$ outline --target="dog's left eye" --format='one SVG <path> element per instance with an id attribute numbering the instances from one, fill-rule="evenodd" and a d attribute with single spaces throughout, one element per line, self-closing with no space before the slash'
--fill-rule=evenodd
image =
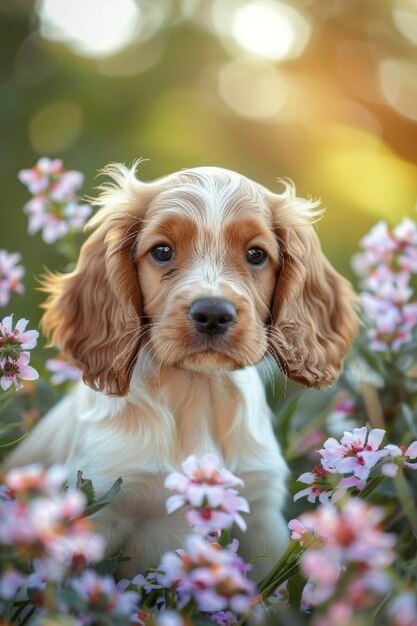
<path id="1" fill-rule="evenodd" d="M 263 250 L 260 248 L 252 248 L 247 250 L 246 255 L 246 259 L 250 264 L 259 266 L 260 265 L 261 265 L 266 261 L 267 257 L 267 253 Z"/>
<path id="2" fill-rule="evenodd" d="M 164 244 L 166 245 L 159 245 L 154 247 L 150 252 L 151 255 L 154 260 L 159 263 L 165 263 L 171 261 L 174 257 L 174 251 L 171 246 Z"/>

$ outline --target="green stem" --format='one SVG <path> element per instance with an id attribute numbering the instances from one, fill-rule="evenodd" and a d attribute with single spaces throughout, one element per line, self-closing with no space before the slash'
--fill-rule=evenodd
<path id="1" fill-rule="evenodd" d="M 414 501 L 414 495 L 411 490 L 407 480 L 402 469 L 400 467 L 397 474 L 394 478 L 393 481 L 399 501 L 402 505 L 403 511 L 409 522 L 415 537 L 417 538 L 417 508 Z"/>
<path id="2" fill-rule="evenodd" d="M 269 586 L 262 591 L 261 596 L 264 601 L 283 583 L 291 577 L 299 572 L 299 564 L 298 560 L 289 567 L 285 570 L 282 571 L 281 575 L 274 579 Z"/>
<path id="3" fill-rule="evenodd" d="M 385 476 L 376 476 L 372 478 L 371 478 L 369 482 L 361 492 L 360 490 L 360 496 L 362 499 L 367 498 L 372 494 L 381 483 L 385 480 Z"/>
<path id="4" fill-rule="evenodd" d="M 28 613 L 24 619 L 20 622 L 20 626 L 24 626 L 29 620 L 32 616 L 35 610 L 34 606 Z M 16 617 L 19 616 L 24 607 L 20 607 L 22 608 L 17 612 L 17 616 L 16 613 L 12 618 L 12 624 L 16 623 L 15 620 Z"/>
<path id="5" fill-rule="evenodd" d="M 299 557 L 307 548 L 301 547 L 299 543 L 295 541 L 291 541 L 286 551 L 279 560 L 268 575 L 261 581 L 258 588 L 264 600 L 268 595 L 291 575 L 294 568 L 298 568 L 298 563 Z"/>

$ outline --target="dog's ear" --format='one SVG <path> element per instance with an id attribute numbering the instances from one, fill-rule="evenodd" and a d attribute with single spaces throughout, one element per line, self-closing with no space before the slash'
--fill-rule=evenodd
<path id="1" fill-rule="evenodd" d="M 134 258 L 137 239 L 143 217 L 153 193 L 149 185 L 142 183 L 135 178 L 133 169 L 129 170 L 120 165 L 105 169 L 116 183 L 101 186 L 102 192 L 96 203 L 101 208 L 87 226 L 97 228 L 82 246 L 75 270 L 67 275 L 46 275 L 42 289 L 50 294 L 44 306 L 45 312 L 42 321 L 42 329 L 51 339 L 51 344 L 59 348 L 67 360 L 81 369 L 84 381 L 93 388 L 114 396 L 121 396 L 127 393 L 132 372 L 138 352 L 141 334 L 142 310 L 141 296 Z"/>
<path id="2" fill-rule="evenodd" d="M 274 196 L 272 203 L 274 226 L 281 252 L 281 263 L 271 307 L 271 327 L 270 340 L 271 346 L 283 372 L 291 379 L 309 387 L 321 388 L 331 385 L 340 373 L 344 358 L 352 341 L 358 333 L 357 298 L 349 282 L 334 269 L 322 252 L 319 240 L 311 223 L 318 212 L 314 211 L 316 204 L 296 198 L 293 190 L 289 185 L 285 196 Z"/>

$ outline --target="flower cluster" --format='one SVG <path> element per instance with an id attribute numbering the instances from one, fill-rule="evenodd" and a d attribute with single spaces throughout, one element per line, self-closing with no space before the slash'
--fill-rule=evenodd
<path id="1" fill-rule="evenodd" d="M 365 291 L 362 295 L 362 303 L 370 324 L 368 336 L 371 340 L 370 348 L 376 351 L 397 350 L 411 339 L 413 330 L 417 322 L 417 300 L 410 301 L 414 293 L 410 285 L 411 274 L 417 274 L 417 223 L 405 217 L 402 222 L 391 230 L 384 222 L 378 222 L 360 242 L 362 251 L 353 258 L 353 268 L 361 278 L 361 285 Z"/>
<path id="2" fill-rule="evenodd" d="M 104 552 L 104 538 L 94 533 L 90 521 L 83 517 L 86 501 L 84 494 L 79 491 L 62 489 L 65 473 L 61 467 L 54 467 L 46 471 L 37 464 L 20 469 L 12 469 L 4 478 L 5 489 L 0 498 L 0 545 L 4 547 L 11 546 L 17 558 L 15 563 L 35 562 L 37 572 L 50 580 L 59 581 L 69 572 L 76 572 L 87 563 L 102 559 Z M 20 585 L 23 571 L 16 571 L 16 583 Z M 9 585 L 13 571 L 9 570 L 8 575 Z"/>
<path id="3" fill-rule="evenodd" d="M 348 488 L 355 488 L 361 490 L 365 487 L 371 471 L 380 463 L 382 475 L 393 476 L 397 473 L 399 465 L 410 469 L 417 469 L 417 463 L 412 462 L 417 456 L 417 441 L 402 447 L 390 444 L 381 449 L 381 445 L 386 433 L 384 429 L 373 429 L 369 431 L 367 427 L 362 427 L 347 431 L 339 441 L 332 437 L 328 438 L 318 452 L 321 458 L 321 464 L 313 468 L 312 472 L 306 472 L 299 476 L 298 481 L 310 485 L 293 496 L 295 501 L 306 495 L 309 502 L 315 502 L 317 497 L 322 504 L 330 501 L 335 502 L 343 496 Z"/>
<path id="4" fill-rule="evenodd" d="M 235 486 L 243 486 L 243 482 L 226 469 L 220 467 L 219 459 L 214 455 L 208 454 L 200 458 L 189 456 L 182 465 L 185 474 L 174 472 L 167 476 L 165 487 L 180 492 L 167 500 L 167 511 L 172 512 L 186 505 L 186 520 L 195 532 L 186 538 L 185 549 L 167 553 L 163 557 L 156 576 L 156 583 L 163 588 L 175 591 L 177 606 L 181 609 L 194 603 L 200 611 L 211 614 L 211 618 L 218 623 L 234 623 L 237 615 L 246 615 L 258 602 L 256 586 L 246 575 L 251 568 L 237 554 L 238 541 L 226 547 L 222 547 L 214 538 L 219 537 L 222 531 L 229 528 L 235 521 L 243 531 L 247 528 L 239 512 L 249 512 L 247 501 L 238 495 Z"/>
<path id="5" fill-rule="evenodd" d="M 214 455 L 207 454 L 199 459 L 194 456 L 188 457 L 182 464 L 183 474 L 176 472 L 171 473 L 165 481 L 165 485 L 168 489 L 178 491 L 178 495 L 171 496 L 167 501 L 167 510 L 169 514 L 183 506 L 187 506 L 186 518 L 189 525 L 196 531 L 205 535 L 218 530 L 230 528 L 235 522 L 242 530 L 246 530 L 246 524 L 239 512 L 249 513 L 248 503 L 244 498 L 240 497 L 234 487 L 243 485 L 243 481 L 224 468 L 220 468 L 219 459 Z"/>
<path id="6" fill-rule="evenodd" d="M 4 318 L 0 323 L 0 387 L 5 391 L 13 384 L 17 390 L 22 386 L 18 379 L 29 380 L 34 380 L 38 378 L 38 374 L 36 370 L 29 365 L 30 359 L 30 354 L 28 351 L 36 346 L 37 340 L 39 333 L 34 330 L 25 330 L 29 321 L 21 318 L 13 329 L 13 315 Z"/>
<path id="7" fill-rule="evenodd" d="M 343 590 L 343 597 L 339 599 L 338 606 L 342 603 L 351 618 L 355 609 L 361 609 L 374 604 L 376 596 L 387 592 L 390 588 L 390 580 L 385 569 L 395 561 L 396 536 L 382 531 L 381 525 L 384 515 L 384 510 L 370 505 L 359 499 L 349 499 L 341 511 L 331 504 L 320 505 L 314 512 L 302 514 L 297 520 L 292 520 L 289 525 L 293 533 L 292 538 L 304 545 L 307 541 L 311 547 L 302 554 L 300 561 L 301 572 L 308 581 L 303 594 L 304 603 L 314 606 L 321 605 L 337 594 L 337 587 Z M 332 610 L 336 610 L 333 603 Z"/>
<path id="8" fill-rule="evenodd" d="M 247 614 L 257 601 L 256 584 L 245 576 L 250 567 L 237 555 L 235 546 L 224 549 L 217 543 L 209 542 L 199 535 L 191 535 L 186 538 L 185 550 L 180 550 L 175 553 L 166 553 L 163 557 L 159 569 L 161 573 L 157 577 L 158 582 L 165 588 L 175 588 L 178 598 L 178 607 L 182 608 L 192 602 L 196 604 L 199 610 L 203 612 L 214 612 L 230 610 L 237 614 Z"/>
<path id="9" fill-rule="evenodd" d="M 92 523 L 86 518 L 86 496 L 80 491 L 65 488 L 66 471 L 59 465 L 46 470 L 39 465 L 32 465 L 19 469 L 13 469 L 4 475 L 4 483 L 0 488 L 0 613 L 7 623 L 25 623 L 33 616 L 29 623 L 62 623 L 59 619 L 55 621 L 56 616 L 71 615 L 70 623 L 78 626 L 99 623 L 124 626 L 142 622 L 137 620 L 140 597 L 136 591 L 128 590 L 108 575 L 101 575 L 89 567 L 104 558 L 105 538 L 94 532 Z"/>
<path id="10" fill-rule="evenodd" d="M 78 171 L 65 171 L 61 160 L 42 157 L 32 169 L 21 170 L 18 176 L 19 180 L 26 186 L 33 197 L 24 207 L 25 212 L 29 218 L 29 225 L 28 230 L 31 235 L 41 230 L 43 238 L 46 243 L 52 243 L 63 237 L 72 230 L 81 230 L 91 213 L 91 208 L 88 204 L 80 203 L 77 193 L 83 183 L 84 175 Z"/>
<path id="11" fill-rule="evenodd" d="M 21 294 L 24 292 L 24 287 L 21 281 L 25 273 L 24 267 L 18 263 L 21 261 L 21 255 L 18 253 L 10 253 L 3 249 L 0 249 L 0 306 L 2 307 L 8 305 L 11 295 L 13 292 Z"/>
<path id="12" fill-rule="evenodd" d="M 77 601 L 79 605 L 79 612 L 78 617 L 81 621 L 81 623 L 87 625 L 95 622 L 94 617 L 97 612 L 105 613 L 105 615 L 117 617 L 126 616 L 130 616 L 137 613 L 137 607 L 139 599 L 137 593 L 120 589 L 113 578 L 109 576 L 100 576 L 94 570 L 86 569 L 79 577 L 73 578 L 69 581 L 69 588 L 75 591 L 77 595 Z"/>

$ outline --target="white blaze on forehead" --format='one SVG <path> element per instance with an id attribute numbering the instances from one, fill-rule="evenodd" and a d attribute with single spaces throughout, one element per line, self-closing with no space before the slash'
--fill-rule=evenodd
<path id="1" fill-rule="evenodd" d="M 158 202 L 159 209 L 173 211 L 193 219 L 201 226 L 205 226 L 213 229 L 220 228 L 225 219 L 232 219 L 242 211 L 248 214 L 264 213 L 265 209 L 264 198 L 255 185 L 250 180 L 235 172 L 217 167 L 201 167 L 183 171 L 174 175 L 170 187 L 159 195 Z"/>

